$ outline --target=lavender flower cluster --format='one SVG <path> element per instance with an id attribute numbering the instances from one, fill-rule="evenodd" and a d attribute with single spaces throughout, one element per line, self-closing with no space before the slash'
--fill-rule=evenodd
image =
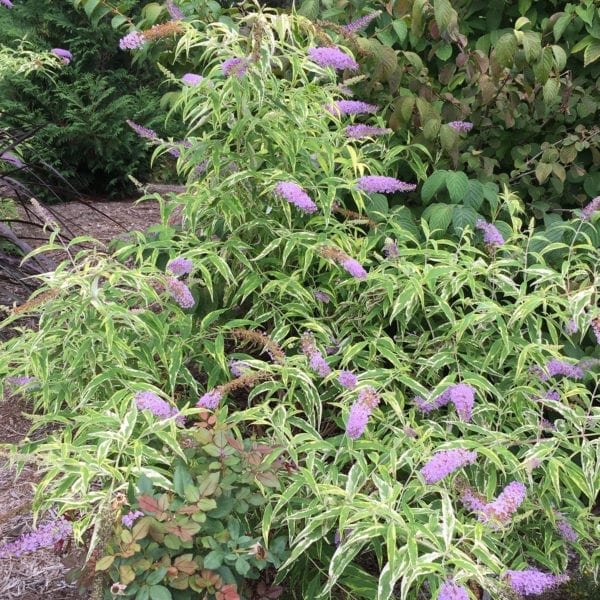
<path id="1" fill-rule="evenodd" d="M 528 569 L 524 570 L 508 570 L 504 576 L 513 590 L 521 595 L 540 594 L 552 588 L 569 580 L 569 575 L 555 575 L 544 573 L 536 569 Z"/>
<path id="2" fill-rule="evenodd" d="M 331 114 L 335 116 L 339 116 L 343 114 L 349 115 L 350 114 L 365 114 L 374 113 L 379 110 L 379 106 L 360 101 L 346 100 L 340 100 L 331 104 L 325 105 L 324 109 Z"/>
<path id="3" fill-rule="evenodd" d="M 545 366 L 547 373 L 541 371 L 540 377 L 542 381 L 545 381 L 552 377 L 560 375 L 574 379 L 579 379 L 583 378 L 583 370 L 578 366 L 556 359 L 552 359 L 547 362 Z"/>
<path id="4" fill-rule="evenodd" d="M 137 49 L 142 47 L 147 40 L 143 33 L 137 31 L 133 31 L 121 38 L 119 42 L 119 46 L 121 50 L 132 50 Z"/>
<path id="5" fill-rule="evenodd" d="M 51 52 L 57 56 L 62 60 L 63 64 L 68 65 L 71 61 L 73 57 L 71 52 L 65 49 L 59 48 L 53 48 L 52 47 Z"/>
<path id="6" fill-rule="evenodd" d="M 447 124 L 458 132 L 469 132 L 472 128 L 474 123 L 462 121 L 452 121 Z"/>
<path id="7" fill-rule="evenodd" d="M 382 193 L 403 192 L 413 191 L 416 187 L 416 184 L 407 183 L 392 177 L 378 176 L 362 176 L 357 183 L 357 188 L 368 193 L 374 193 L 378 192 Z"/>
<path id="8" fill-rule="evenodd" d="M 313 335 L 308 331 L 301 336 L 301 349 L 303 354 L 308 358 L 311 369 L 322 377 L 324 377 L 331 373 L 331 369 L 322 354 L 316 346 Z"/>
<path id="9" fill-rule="evenodd" d="M 127 527 L 131 528 L 135 520 L 140 517 L 144 515 L 144 513 L 140 511 L 136 510 L 137 511 L 132 511 L 122 516 L 122 523 Z"/>
<path id="10" fill-rule="evenodd" d="M 501 525 L 507 525 L 512 517 L 522 503 L 526 495 L 526 488 L 522 483 L 513 481 L 505 487 L 496 500 L 488 503 L 483 497 L 472 490 L 469 486 L 465 486 L 461 491 L 461 501 L 465 507 L 477 513 L 477 517 L 481 522 L 491 525 L 496 528 Z"/>
<path id="11" fill-rule="evenodd" d="M 600 208 L 600 196 L 597 196 L 589 203 L 582 209 L 582 217 L 584 221 L 589 221 L 592 217 Z"/>
<path id="12" fill-rule="evenodd" d="M 356 386 L 358 381 L 358 377 L 350 371 L 346 370 L 342 370 L 338 377 L 338 382 L 344 387 L 348 389 L 354 389 Z"/>
<path id="13" fill-rule="evenodd" d="M 459 448 L 437 452 L 420 470 L 427 484 L 433 484 L 462 467 L 472 464 L 476 461 L 477 456 L 477 452 Z"/>
<path id="14" fill-rule="evenodd" d="M 199 399 L 196 406 L 202 408 L 207 408 L 213 410 L 217 407 L 223 396 L 222 391 L 217 387 L 207 392 L 202 396 Z"/>
<path id="15" fill-rule="evenodd" d="M 67 538 L 72 533 L 72 524 L 61 517 L 55 521 L 46 524 L 38 528 L 36 531 L 22 535 L 16 540 L 0 547 L 0 558 L 8 556 L 13 556 L 17 557 L 27 553 L 34 552 L 41 548 L 47 548 Z"/>
<path id="16" fill-rule="evenodd" d="M 346 127 L 345 132 L 346 136 L 350 139 L 359 139 L 367 137 L 372 137 L 386 135 L 394 132 L 388 128 L 377 127 L 363 124 L 358 124 L 356 125 L 350 125 Z"/>
<path id="17" fill-rule="evenodd" d="M 437 599 L 438 600 L 469 600 L 468 592 L 465 588 L 456 584 L 452 581 L 445 581 L 440 587 L 439 593 Z"/>
<path id="18" fill-rule="evenodd" d="M 366 427 L 369 418 L 373 410 L 380 403 L 380 398 L 375 389 L 371 386 L 367 386 L 359 391 L 357 399 L 353 404 L 351 408 L 346 427 L 346 433 L 352 439 L 358 439 L 363 433 Z"/>
<path id="19" fill-rule="evenodd" d="M 181 81 L 187 86 L 194 87 L 198 85 L 204 81 L 204 77 L 200 75 L 193 73 L 186 73 L 181 77 Z"/>
<path id="20" fill-rule="evenodd" d="M 221 70 L 224 76 L 229 77 L 233 76 L 239 78 L 244 76 L 248 67 L 248 61 L 244 58 L 238 57 L 234 57 L 224 61 L 221 66 Z"/>
<path id="21" fill-rule="evenodd" d="M 428 413 L 449 403 L 453 403 L 461 420 L 468 422 L 470 421 L 475 399 L 475 390 L 467 384 L 461 384 L 450 385 L 441 395 L 429 400 L 425 400 L 420 397 L 415 397 L 414 402 L 421 412 Z"/>
<path id="22" fill-rule="evenodd" d="M 177 276 L 186 274 L 190 273 L 193 267 L 193 262 L 190 260 L 182 257 L 178 257 L 168 262 L 167 267 L 166 267 L 168 271 Z"/>
<path id="23" fill-rule="evenodd" d="M 300 186 L 293 182 L 287 181 L 282 181 L 277 184 L 275 188 L 275 193 L 294 205 L 307 214 L 311 214 L 317 211 L 318 209 L 317 205 L 312 201 L 308 195 Z"/>
<path id="24" fill-rule="evenodd" d="M 313 47 L 308 50 L 308 54 L 310 59 L 321 67 L 326 67 L 330 66 L 337 70 L 342 70 L 347 69 L 354 70 L 358 70 L 359 66 L 357 62 L 350 56 L 345 53 L 340 49 L 336 47 Z"/>
<path id="25" fill-rule="evenodd" d="M 343 30 L 349 33 L 355 33 L 363 29 L 368 26 L 368 24 L 376 18 L 381 14 L 380 10 L 369 13 L 353 21 L 342 27 Z"/>
<path id="26" fill-rule="evenodd" d="M 9 8 L 12 8 L 13 6 L 12 2 L 9 0 L 0 0 L 0 4 L 1 4 Z"/>
<path id="27" fill-rule="evenodd" d="M 488 223 L 481 219 L 475 223 L 475 228 L 483 231 L 484 235 L 484 242 L 492 246 L 500 246 L 504 243 L 504 239 L 502 235 L 496 227 L 492 224 Z"/>
<path id="28" fill-rule="evenodd" d="M 138 392 L 134 397 L 134 402 L 139 410 L 148 410 L 158 418 L 163 420 L 174 416 L 176 421 L 183 424 L 185 420 L 184 416 L 179 414 L 179 410 L 162 399 L 152 392 L 148 391 L 144 391 L 142 392 Z"/>
<path id="29" fill-rule="evenodd" d="M 172 20 L 183 20 L 185 17 L 184 13 L 176 6 L 172 0 L 167 0 L 166 4 L 168 12 Z"/>
<path id="30" fill-rule="evenodd" d="M 195 301 L 191 292 L 187 286 L 181 281 L 173 277 L 167 277 L 167 290 L 179 305 L 183 308 L 193 308 Z"/>

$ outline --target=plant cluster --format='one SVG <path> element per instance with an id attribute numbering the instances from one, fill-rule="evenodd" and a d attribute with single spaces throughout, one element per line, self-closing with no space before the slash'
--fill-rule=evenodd
<path id="1" fill-rule="evenodd" d="M 160 198 L 161 223 L 131 240 L 116 243 L 110 256 L 86 249 L 45 277 L 45 288 L 4 322 L 9 325 L 22 314 L 39 314 L 39 326 L 2 345 L 0 377 L 30 395 L 36 412 L 34 428 L 54 425 L 49 436 L 14 449 L 20 456 L 35 455 L 46 467 L 35 498 L 37 512 L 54 505 L 75 516 L 72 535 L 93 551 L 87 566 L 106 598 L 272 598 L 283 593 L 289 598 L 476 599 L 485 591 L 494 599 L 545 591 L 566 581 L 572 568 L 594 574 L 598 567 L 597 497 L 600 492 L 598 378 L 600 326 L 597 265 L 599 196 L 554 215 L 557 238 L 537 226 L 526 202 L 502 179 L 461 171 L 452 157 L 476 137 L 508 134 L 454 112 L 429 140 L 412 111 L 405 125 L 390 123 L 384 91 L 362 73 L 379 55 L 360 51 L 376 39 L 359 33 L 397 10 L 415 30 L 405 35 L 431 61 L 428 44 L 467 45 L 450 2 L 395 2 L 386 14 L 368 14 L 344 26 L 312 21 L 305 16 L 241 11 L 217 22 L 194 24 L 192 3 L 167 3 L 170 35 L 176 35 L 175 64 L 164 73 L 173 88 L 172 112 L 183 116 L 187 132 L 182 142 L 164 141 L 142 121 L 131 128 L 158 145 L 155 154 L 172 153 L 188 191 Z M 129 51 L 145 53 L 164 39 L 145 26 L 122 35 Z M 480 4 L 466 2 L 465 15 L 479 14 Z M 454 141 L 440 152 L 435 145 L 446 135 Z M 374 95 L 353 99 L 351 87 Z M 424 212 L 423 203 L 436 197 L 436 207 Z"/>

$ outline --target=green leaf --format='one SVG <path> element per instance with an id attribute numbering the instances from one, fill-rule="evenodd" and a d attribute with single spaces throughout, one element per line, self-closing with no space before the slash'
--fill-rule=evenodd
<path id="1" fill-rule="evenodd" d="M 174 471 L 174 478 L 173 482 L 174 490 L 181 498 L 185 498 L 185 492 L 186 488 L 194 485 L 193 479 L 186 466 L 181 464 L 177 464 Z"/>
<path id="2" fill-rule="evenodd" d="M 514 33 L 506 33 L 500 37 L 496 43 L 495 48 L 496 57 L 501 66 L 506 67 L 510 67 L 513 65 L 517 50 L 518 50 L 518 44 Z"/>
<path id="3" fill-rule="evenodd" d="M 398 39 L 401 44 L 405 41 L 408 34 L 408 28 L 405 21 L 400 19 L 392 21 L 392 26 L 397 35 Z"/>
<path id="4" fill-rule="evenodd" d="M 146 584 L 151 585 L 155 585 L 163 580 L 167 572 L 167 567 L 161 567 L 150 573 L 146 579 Z"/>
<path id="5" fill-rule="evenodd" d="M 539 163 L 536 167 L 535 172 L 537 180 L 540 184 L 544 183 L 552 171 L 552 165 L 548 163 Z"/>
<path id="6" fill-rule="evenodd" d="M 588 66 L 600 58 L 600 40 L 595 40 L 587 46 L 584 52 L 584 66 Z"/>
<path id="7" fill-rule="evenodd" d="M 434 15 L 440 31 L 442 32 L 446 30 L 452 21 L 453 15 L 455 12 L 449 0 L 434 0 Z"/>
<path id="8" fill-rule="evenodd" d="M 110 556 L 105 556 L 96 562 L 95 571 L 105 571 L 109 569 L 113 564 L 116 557 L 113 555 L 108 555 Z"/>
<path id="9" fill-rule="evenodd" d="M 446 231 L 452 221 L 452 216 L 455 208 L 456 207 L 450 204 L 440 203 L 435 203 L 428 206 L 423 213 L 423 218 L 427 220 L 432 230 L 437 230 Z"/>
<path id="10" fill-rule="evenodd" d="M 172 595 L 168 588 L 160 585 L 152 585 L 149 589 L 150 600 L 172 600 Z"/>
<path id="11" fill-rule="evenodd" d="M 219 550 L 213 550 L 207 554 L 204 558 L 203 564 L 204 568 L 214 570 L 219 568 L 223 564 L 224 556 L 223 551 Z"/>
<path id="12" fill-rule="evenodd" d="M 468 226 L 473 229 L 478 218 L 480 218 L 477 212 L 473 208 L 458 205 L 454 207 L 455 209 L 452 218 L 453 226 L 457 234 L 461 234 L 463 229 Z"/>
<path id="13" fill-rule="evenodd" d="M 199 494 L 203 497 L 210 496 L 214 495 L 218 487 L 220 478 L 220 473 L 214 472 L 202 477 L 198 489 Z"/>
<path id="14" fill-rule="evenodd" d="M 303 0 L 298 10 L 298 14 L 303 16 L 312 21 L 318 18 L 320 8 L 320 4 L 319 0 Z"/>
<path id="15" fill-rule="evenodd" d="M 250 565 L 245 558 L 244 558 L 240 556 L 237 559 L 234 566 L 237 573 L 243 576 L 244 576 L 248 573 L 250 569 Z"/>
<path id="16" fill-rule="evenodd" d="M 569 14 L 563 13 L 556 21 L 553 26 L 553 31 L 554 39 L 555 43 L 559 41 L 567 27 L 572 20 L 572 16 Z"/>
<path id="17" fill-rule="evenodd" d="M 446 124 L 443 124 L 440 129 L 440 142 L 442 147 L 445 151 L 449 153 L 458 147 L 459 135 L 457 131 L 453 128 Z"/>
<path id="18" fill-rule="evenodd" d="M 448 172 L 445 182 L 452 202 L 456 204 L 462 202 L 467 192 L 469 185 L 469 181 L 467 175 L 462 172 Z"/>
<path id="19" fill-rule="evenodd" d="M 560 88 L 560 80 L 557 78 L 549 78 L 546 82 L 543 87 L 543 96 L 544 102 L 547 106 L 553 103 L 553 101 L 557 98 Z"/>
<path id="20" fill-rule="evenodd" d="M 463 204 L 476 210 L 480 208 L 484 198 L 484 186 L 480 181 L 476 180 L 469 180 L 468 184 L 468 188 L 466 193 L 463 199 Z"/>
<path id="21" fill-rule="evenodd" d="M 443 170 L 439 170 L 433 172 L 424 183 L 421 189 L 421 197 L 424 202 L 428 202 L 439 190 L 445 183 L 449 171 Z"/>
<path id="22" fill-rule="evenodd" d="M 526 58 L 529 63 L 530 63 L 537 59 L 541 51 L 541 34 L 533 31 L 528 30 L 521 33 L 523 34 L 522 42 Z"/>

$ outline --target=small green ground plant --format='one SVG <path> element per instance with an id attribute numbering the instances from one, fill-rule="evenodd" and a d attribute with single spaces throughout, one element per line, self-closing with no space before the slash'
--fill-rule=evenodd
<path id="1" fill-rule="evenodd" d="M 9 325 L 22 314 L 39 314 L 39 326 L 2 345 L 0 377 L 30 395 L 36 415 L 34 428 L 55 427 L 49 436 L 14 449 L 18 462 L 35 455 L 46 471 L 35 496 L 37 512 L 53 506 L 73 516 L 74 539 L 88 544 L 96 597 L 127 596 L 139 599 L 276 597 L 296 598 L 475 599 L 486 591 L 494 600 L 549 589 L 566 580 L 571 567 L 595 574 L 598 564 L 598 522 L 594 512 L 600 487 L 597 384 L 599 326 L 597 262 L 599 197 L 562 219 L 560 241 L 538 230 L 511 187 L 488 182 L 480 188 L 454 169 L 438 170 L 436 191 L 457 200 L 451 230 L 420 214 L 420 197 L 431 193 L 431 148 L 412 140 L 411 131 L 391 132 L 378 105 L 348 98 L 347 85 L 360 71 L 347 38 L 299 16 L 258 11 L 199 28 L 182 20 L 174 59 L 197 65 L 194 72 L 166 77 L 177 93 L 171 110 L 187 123 L 184 143 L 163 142 L 155 155 L 176 150 L 178 171 L 189 182 L 186 193 L 161 199 L 161 224 L 116 244 L 111 253 L 71 250 L 73 259 L 44 277 L 45 288 L 4 322 Z M 467 190 L 481 191 L 482 203 L 466 205 Z M 138 133 L 157 142 L 156 135 L 137 123 Z"/>

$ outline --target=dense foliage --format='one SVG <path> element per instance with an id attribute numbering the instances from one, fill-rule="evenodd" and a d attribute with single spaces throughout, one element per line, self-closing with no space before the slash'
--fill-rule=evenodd
<path id="1" fill-rule="evenodd" d="M 513 23 L 509 5 L 484 26 L 482 2 L 397 2 L 344 28 L 335 22 L 348 16 L 333 6 L 321 15 L 318 3 L 303 3 L 300 15 L 229 11 L 204 3 L 167 3 L 169 20 L 123 32 L 122 45 L 147 57 L 174 37 L 178 41 L 165 72 L 172 115 L 182 115 L 186 139 L 166 142 L 144 122 L 133 126 L 141 136 L 177 158 L 177 171 L 187 182 L 187 193 L 158 200 L 162 223 L 115 246 L 113 254 L 71 250 L 72 259 L 44 277 L 45 288 L 4 322 L 9 325 L 24 314 L 39 314 L 39 326 L 6 343 L 0 356 L 0 377 L 31 397 L 36 413 L 34 430 L 50 426 L 51 435 L 13 449 L 21 464 L 34 454 L 46 467 L 35 498 L 38 512 L 55 505 L 72 520 L 75 539 L 89 544 L 88 562 L 78 575 L 100 598 L 121 595 L 143 599 L 320 597 L 478 599 L 484 589 L 493 599 L 548 589 L 566 580 L 571 569 L 594 574 L 598 566 L 597 498 L 600 491 L 597 393 L 600 329 L 597 302 L 600 198 L 592 186 L 596 138 L 576 150 L 581 179 L 564 178 L 564 202 L 558 203 L 544 181 L 512 176 L 521 143 L 542 144 L 558 131 L 560 118 L 539 72 L 542 49 L 536 30 L 553 19 L 526 1 L 517 8 L 528 19 Z M 593 22 L 583 1 L 549 47 L 555 83 L 564 85 L 559 41 L 580 18 L 591 27 L 584 51 L 582 94 L 595 102 Z M 521 120 L 516 130 L 496 109 L 530 92 L 513 111 Z M 106 2 L 79 2 L 95 20 L 109 13 Z M 576 104 L 569 127 L 593 127 Z M 215 22 L 192 21 L 195 8 L 215 10 Z M 444 65 L 460 47 L 463 57 L 444 75 Z M 540 153 L 522 173 L 541 164 L 555 164 Z M 515 46 L 514 56 L 498 60 L 503 45 Z M 125 16 L 112 14 L 115 27 L 131 25 Z M 494 90 L 483 102 L 485 74 Z M 530 65 L 538 84 L 526 85 Z M 577 61 L 576 46 L 565 60 Z"/>
<path id="2" fill-rule="evenodd" d="M 99 23 L 93 28 L 84 13 L 77 11 L 67 3 L 34 0 L 20 3 L 10 11 L 3 9 L 0 13 L 0 43 L 3 47 L 16 48 L 22 40 L 26 40 L 26 47 L 39 52 L 58 47 L 69 51 L 72 57 L 67 65 L 51 79 L 38 72 L 29 73 L 13 72 L 2 78 L 0 85 L 2 108 L 1 125 L 16 128 L 26 119 L 34 127 L 42 127 L 33 140 L 26 158 L 29 163 L 42 161 L 50 165 L 81 192 L 91 195 L 105 194 L 115 196 L 133 190 L 127 175 L 131 174 L 142 180 L 148 177 L 149 156 L 146 145 L 127 127 L 126 120 L 131 118 L 151 124 L 165 133 L 174 133 L 165 129 L 164 112 L 160 107 L 160 93 L 156 84 L 161 75 L 151 63 L 140 69 L 132 68 L 130 57 L 118 48 L 118 36 L 107 23 Z M 74 197 L 72 191 L 63 187 L 60 191 L 65 199 Z M 35 189 L 39 197 L 50 198 L 44 189 Z M 53 181 L 60 189 L 61 181 Z"/>

